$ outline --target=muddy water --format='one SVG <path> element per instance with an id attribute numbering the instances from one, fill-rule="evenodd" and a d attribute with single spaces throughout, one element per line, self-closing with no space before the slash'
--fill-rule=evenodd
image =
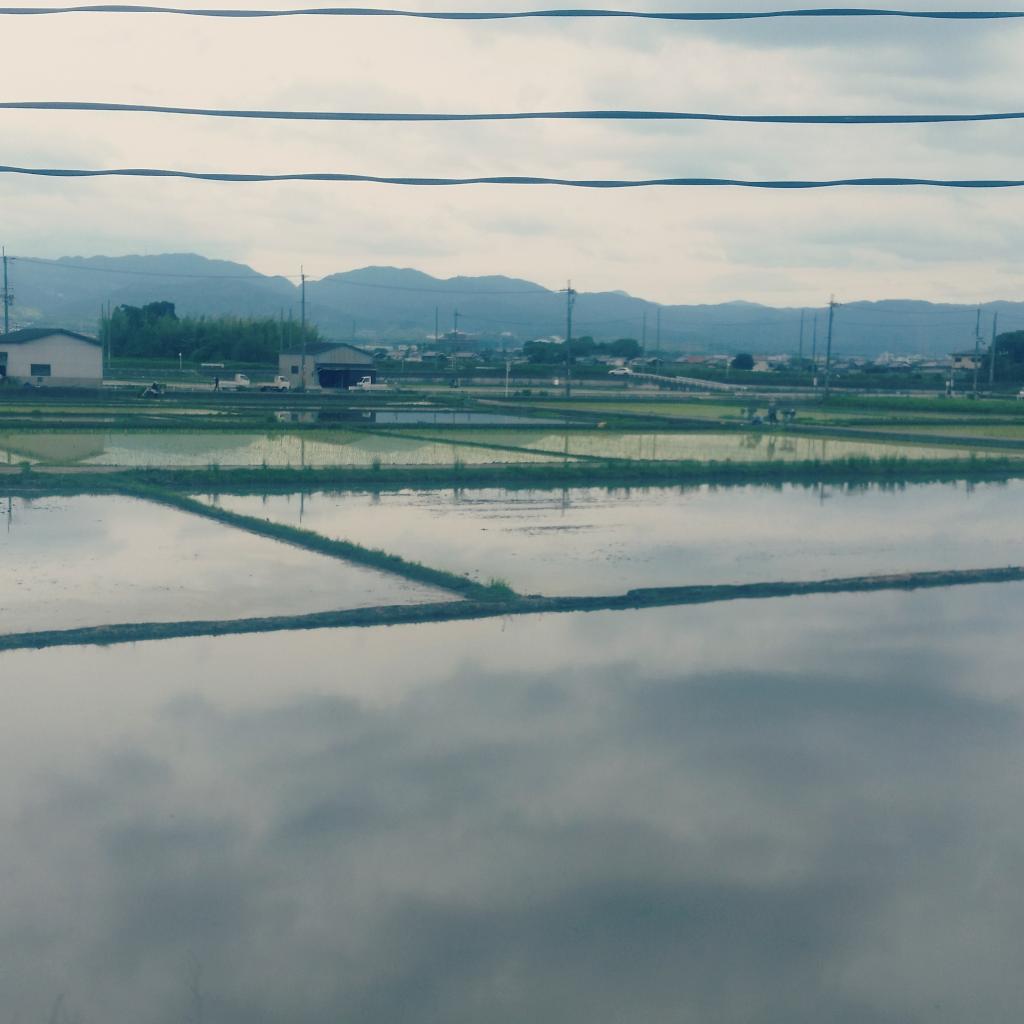
<path id="1" fill-rule="evenodd" d="M 782 486 L 638 490 L 574 489 L 554 491 L 449 490 L 367 494 L 323 494 L 258 497 L 221 496 L 216 500 L 225 508 L 394 551 L 406 557 L 482 579 L 504 578 L 522 592 L 558 595 L 618 593 L 637 587 L 811 579 L 933 569 L 998 567 L 1024 564 L 1024 536 L 1020 528 L 1020 511 L 1024 506 L 1024 481 L 1004 484 L 909 485 L 898 489 Z"/>
<path id="2" fill-rule="evenodd" d="M 0 966 L 5 1017 L 13 1021 L 313 1022 L 677 1024 L 716 1021 L 770 1024 L 1015 1022 L 1024 999 L 1021 774 L 1024 769 L 1024 692 L 1019 681 L 1021 585 L 907 594 L 877 594 L 649 611 L 0 654 Z"/>
<path id="3" fill-rule="evenodd" d="M 452 599 L 447 593 L 229 528 L 205 519 L 126 497 L 83 496 L 31 500 L 0 498 L 0 634 L 132 622 L 223 619 L 292 614 L 333 609 Z"/>

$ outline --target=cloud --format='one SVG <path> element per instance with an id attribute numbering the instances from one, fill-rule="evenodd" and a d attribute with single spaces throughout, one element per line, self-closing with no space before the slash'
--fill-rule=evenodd
<path id="1" fill-rule="evenodd" d="M 1020 285 L 1013 255 L 1024 199 L 1010 192 L 981 197 L 985 241 L 958 196 L 899 191 L 888 200 L 851 189 L 830 197 L 696 191 L 582 195 L 546 188 L 470 188 L 441 192 L 355 185 L 225 185 L 160 181 L 43 181 L 2 177 L 7 250 L 31 256 L 187 250 L 254 263 L 261 272 L 291 272 L 299 264 L 323 274 L 371 263 L 414 265 L 437 275 L 504 273 L 555 286 L 570 276 L 587 290 L 619 288 L 663 302 L 745 300 L 820 303 L 824 281 L 847 269 L 839 254 L 856 248 L 855 298 L 1011 298 Z M 1014 95 L 1024 25 L 860 19 L 687 26 L 642 22 L 525 22 L 469 25 L 382 19 L 230 21 L 161 17 L 6 18 L 5 49 L 11 97 L 322 109 L 493 110 L 623 107 L 748 112 L 889 112 L 1001 110 Z M 893 174 L 915 176 L 1017 176 L 1023 143 L 1016 125 L 844 128 L 539 123 L 507 125 L 367 125 L 228 122 L 138 115 L 2 112 L 7 163 L 35 166 L 159 166 L 212 170 L 320 170 L 451 176 L 512 173 L 586 177 L 692 175 L 762 178 Z M 743 211 L 755 260 L 736 260 L 730 234 L 733 211 Z M 938 244 L 913 244 L 923 232 Z"/>

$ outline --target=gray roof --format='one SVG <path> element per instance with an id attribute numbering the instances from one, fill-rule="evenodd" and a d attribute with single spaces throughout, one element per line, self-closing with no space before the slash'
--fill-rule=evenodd
<path id="1" fill-rule="evenodd" d="M 348 350 L 372 361 L 372 354 L 351 344 L 339 342 L 315 342 L 305 345 L 305 355 L 310 356 L 315 356 L 331 351 L 342 349 Z M 301 355 L 303 351 L 302 345 L 295 345 L 284 348 L 281 354 L 294 355 Z"/>
<path id="2" fill-rule="evenodd" d="M 101 342 L 94 338 L 69 330 L 61 328 L 27 328 L 0 335 L 0 345 L 16 345 L 30 342 L 55 335 L 64 335 L 89 344 L 101 347 Z"/>

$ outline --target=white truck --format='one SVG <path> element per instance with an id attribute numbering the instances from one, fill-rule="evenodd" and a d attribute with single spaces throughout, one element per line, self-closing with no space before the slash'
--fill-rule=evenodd
<path id="1" fill-rule="evenodd" d="M 371 376 L 364 376 L 355 384 L 350 386 L 348 390 L 371 391 L 390 391 L 391 387 L 386 383 L 374 383 Z"/>
<path id="2" fill-rule="evenodd" d="M 215 390 L 229 391 L 246 390 L 250 388 L 251 384 L 250 378 L 246 375 L 241 373 L 236 373 L 231 377 L 219 378 L 215 378 L 214 385 Z"/>
<path id="3" fill-rule="evenodd" d="M 272 382 L 260 385 L 260 390 L 264 392 L 285 392 L 290 390 L 290 381 L 285 377 L 277 374 Z"/>

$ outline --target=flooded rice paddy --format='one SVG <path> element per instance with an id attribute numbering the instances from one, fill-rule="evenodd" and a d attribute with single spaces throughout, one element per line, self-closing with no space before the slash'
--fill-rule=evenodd
<path id="1" fill-rule="evenodd" d="M 482 579 L 503 578 L 520 592 L 552 595 L 613 594 L 640 587 L 817 579 L 926 570 L 1004 567 L 1024 563 L 1024 538 L 1020 526 L 1024 481 L 1001 484 L 933 484 L 898 487 L 780 486 L 609 489 L 522 490 L 475 489 L 266 496 L 217 496 L 216 503 L 229 510 L 396 552 L 404 557 Z"/>
<path id="2" fill-rule="evenodd" d="M 799 599 L 672 609 L 0 653 L 0 967 L 5 1018 L 16 1021 L 401 1022 L 405 1024 L 622 1024 L 905 1022 L 1010 1024 L 1024 1002 L 1021 778 L 1024 744 L 1019 628 L 1024 585 Z"/>
<path id="3" fill-rule="evenodd" d="M 551 457 L 532 452 L 512 452 L 460 444 L 457 439 L 435 441 L 341 430 L 254 433 L 203 430 L 193 432 L 169 431 L 126 431 L 59 433 L 28 432 L 0 434 L 0 450 L 10 450 L 15 462 L 25 459 L 63 465 L 142 467 L 343 467 L 398 466 L 546 462 Z"/>
<path id="4" fill-rule="evenodd" d="M 0 434 L 0 463 L 39 462 L 62 465 L 138 467 L 335 467 L 472 465 L 547 462 L 555 458 L 584 457 L 619 460 L 725 462 L 833 461 L 849 459 L 931 459 L 1013 457 L 1014 451 L 922 444 L 843 440 L 758 432 L 630 433 L 604 431 L 554 430 L 541 426 L 528 430 L 447 428 L 424 425 L 413 429 L 396 422 L 392 431 L 377 433 L 342 428 L 295 431 L 151 430 L 8 431 Z"/>
<path id="5" fill-rule="evenodd" d="M 749 462 L 804 461 L 828 462 L 849 459 L 947 459 L 1013 455 L 1005 451 L 994 452 L 936 445 L 846 440 L 764 432 L 673 432 L 667 433 L 594 431 L 431 431 L 432 438 L 454 442 L 458 439 L 511 446 L 563 455 L 650 461 L 676 460 Z"/>
<path id="6" fill-rule="evenodd" d="M 387 574 L 312 553 L 158 505 L 116 495 L 29 499 L 0 498 L 0 634 L 133 622 L 229 619 L 453 599 L 453 595 Z"/>

